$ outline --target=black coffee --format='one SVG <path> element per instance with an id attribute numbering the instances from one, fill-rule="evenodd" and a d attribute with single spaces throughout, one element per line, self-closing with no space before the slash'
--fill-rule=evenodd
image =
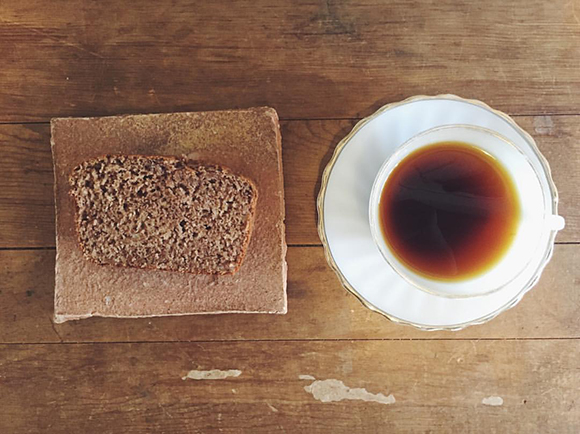
<path id="1" fill-rule="evenodd" d="M 496 159 L 478 148 L 463 142 L 440 142 L 415 151 L 402 160 L 389 176 L 383 188 L 380 203 L 380 222 L 383 234 L 392 251 L 399 260 L 415 272 L 426 277 L 442 280 L 459 280 L 477 275 L 487 270 L 497 263 L 508 249 L 516 233 L 520 217 L 520 206 L 519 199 L 510 175 Z"/>

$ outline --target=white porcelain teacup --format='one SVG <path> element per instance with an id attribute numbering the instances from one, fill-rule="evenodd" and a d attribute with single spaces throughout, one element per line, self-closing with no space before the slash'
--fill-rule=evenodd
<path id="1" fill-rule="evenodd" d="M 553 193 L 523 152 L 507 139 L 493 131 L 480 127 L 465 125 L 449 125 L 431 129 L 414 136 L 395 151 L 383 165 L 376 176 L 371 193 L 369 205 L 369 216 L 371 232 L 375 243 L 388 264 L 402 277 L 421 290 L 441 296 L 450 297 L 472 297 L 491 293 L 499 290 L 512 281 L 531 264 L 533 259 L 545 253 L 545 240 L 547 235 L 564 227 L 564 220 L 561 216 L 553 215 L 551 207 Z M 520 203 L 520 218 L 516 234 L 506 251 L 494 266 L 478 275 L 463 280 L 451 281 L 432 279 L 416 273 L 399 260 L 385 238 L 380 227 L 379 205 L 383 188 L 394 168 L 407 156 L 418 149 L 438 143 L 449 142 L 464 142 L 482 150 L 496 159 L 505 169 L 511 177 Z"/>

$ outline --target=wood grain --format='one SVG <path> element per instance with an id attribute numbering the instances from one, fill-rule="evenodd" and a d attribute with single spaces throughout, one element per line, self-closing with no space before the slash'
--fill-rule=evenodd
<path id="1" fill-rule="evenodd" d="M 53 176 L 49 140 L 49 127 L 44 124 L 0 125 L 0 186 L 0 247 L 54 247 Z M 320 245 L 316 227 L 317 216 L 315 204 L 320 185 L 321 174 L 338 142 L 352 127 L 355 121 L 323 120 L 309 121 L 287 121 L 282 123 L 283 151 L 287 220 L 287 239 L 290 244 Z M 539 146 L 550 162 L 561 199 L 560 213 L 565 216 L 567 227 L 557 236 L 560 242 L 580 242 L 580 175 L 577 169 L 580 164 L 580 123 L 577 116 L 532 117 L 516 117 L 517 121 L 536 138 Z"/>
<path id="2" fill-rule="evenodd" d="M 417 94 L 455 93 L 465 97 L 477 98 L 512 114 L 580 113 L 580 31 L 578 2 L 565 0 L 487 1 L 485 5 L 467 0 L 375 2 L 369 1 L 303 0 L 289 3 L 264 0 L 235 2 L 174 0 L 171 5 L 153 0 L 131 3 L 112 1 L 91 2 L 83 0 L 45 2 L 41 0 L 4 0 L 0 6 L 0 56 L 3 60 L 0 75 L 0 121 L 36 121 L 62 116 L 219 109 L 267 104 L 278 108 L 282 118 L 349 118 L 366 116 L 383 104 Z"/>
<path id="3" fill-rule="evenodd" d="M 580 430 L 580 320 L 580 102 L 580 5 L 579 1 L 427 0 L 378 2 L 374 0 L 222 1 L 174 0 L 170 1 L 4 0 L 0 2 L 0 125 L 0 146 L 0 433 L 179 433 L 370 432 L 433 433 L 437 432 L 577 434 Z M 99 318 L 53 325 L 54 261 L 53 177 L 47 121 L 52 117 L 205 110 L 272 105 L 286 121 L 282 125 L 286 198 L 289 277 L 289 314 L 284 316 L 256 315 L 199 316 L 122 320 Z M 536 288 L 517 306 L 487 324 L 452 333 L 426 333 L 396 325 L 365 308 L 343 289 L 326 263 L 316 230 L 316 202 L 321 174 L 338 142 L 357 121 L 383 105 L 412 95 L 450 93 L 481 100 L 514 116 L 535 138 L 551 164 L 567 226 L 558 236 L 555 254 Z M 298 379 L 301 374 L 328 381 L 395 399 L 390 405 L 358 400 L 322 402 L 304 388 L 328 384 Z M 181 379 L 191 370 L 238 369 L 240 376 L 219 380 Z M 484 405 L 489 397 L 502 397 L 501 406 Z"/>
<path id="4" fill-rule="evenodd" d="M 291 247 L 288 252 L 289 278 L 288 290 L 289 310 L 287 315 L 227 315 L 175 317 L 140 319 L 118 319 L 96 318 L 56 325 L 52 323 L 54 284 L 54 250 L 21 251 L 0 251 L 0 343 L 85 342 L 194 341 L 247 340 L 368 339 L 431 339 L 580 338 L 580 270 L 577 266 L 580 260 L 580 245 L 559 245 L 538 286 L 529 293 L 520 304 L 487 324 L 468 328 L 460 332 L 439 332 L 427 333 L 393 324 L 381 315 L 371 312 L 343 289 L 332 271 L 327 265 L 321 247 Z"/>
<path id="5" fill-rule="evenodd" d="M 166 344 L 18 345 L 0 346 L 0 406 L 4 417 L 0 418 L 0 431 L 7 433 L 141 433 L 146 432 L 191 433 L 245 432 L 258 433 L 293 432 L 323 433 L 382 432 L 417 433 L 449 432 L 490 433 L 541 433 L 576 434 L 580 429 L 580 410 L 577 386 L 580 382 L 580 372 L 577 361 L 580 341 L 424 341 L 192 343 Z M 322 402 L 306 390 L 314 381 L 298 379 L 302 375 L 309 375 L 320 381 L 336 380 L 351 388 L 364 388 L 368 393 L 394 396 L 395 402 L 389 405 L 359 400 Z M 240 376 L 216 380 L 182 380 L 190 370 L 213 370 L 240 370 Z M 490 406 L 482 403 L 491 396 L 503 398 L 502 406 Z M 324 387 L 325 383 L 316 383 L 315 388 Z"/>

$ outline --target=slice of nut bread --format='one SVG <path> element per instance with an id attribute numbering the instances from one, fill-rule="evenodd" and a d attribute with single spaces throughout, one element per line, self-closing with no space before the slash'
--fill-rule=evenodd
<path id="1" fill-rule="evenodd" d="M 71 187 L 70 193 L 76 204 L 76 226 L 79 243 L 86 258 L 97 263 L 139 268 L 177 271 L 197 274 L 233 274 L 239 269 L 248 246 L 253 224 L 258 192 L 253 182 L 221 166 L 199 165 L 187 165 L 184 160 L 172 157 L 108 155 L 103 157 L 86 161 L 74 168 L 69 179 Z"/>

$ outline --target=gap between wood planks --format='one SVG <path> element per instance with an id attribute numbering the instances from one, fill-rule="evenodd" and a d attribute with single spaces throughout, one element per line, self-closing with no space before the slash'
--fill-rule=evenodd
<path id="1" fill-rule="evenodd" d="M 332 117 L 290 118 L 280 117 L 279 122 L 295 122 L 318 121 L 359 121 L 367 117 Z M 558 117 L 561 116 L 580 116 L 580 113 L 571 113 L 564 112 L 560 113 L 518 113 L 514 114 L 506 113 L 511 117 L 527 117 L 550 116 Z M 0 125 L 49 125 L 50 121 L 0 121 Z M 110 114 L 92 115 L 88 117 L 126 116 L 144 114 L 159 114 L 170 113 L 168 112 L 150 112 L 142 113 L 137 113 Z M 73 117 L 86 117 L 79 114 L 78 116 L 72 116 Z M 58 114 L 53 117 L 60 117 Z M 63 116 L 66 117 L 72 117 L 70 116 Z"/>
<path id="2" fill-rule="evenodd" d="M 505 338 L 426 338 L 323 338 L 301 339 L 228 339 L 206 340 L 175 340 L 171 341 L 161 340 L 144 341 L 138 340 L 116 341 L 73 341 L 51 342 L 14 342 L 0 343 L 0 347 L 5 346 L 68 345 L 105 345 L 114 344 L 118 345 L 127 344 L 184 344 L 188 343 L 195 344 L 245 343 L 251 343 L 272 342 L 287 343 L 318 342 L 322 343 L 343 342 L 408 342 L 417 341 L 421 342 L 425 341 L 432 342 L 436 341 L 447 342 L 484 341 L 486 342 L 495 341 L 580 341 L 580 336 L 574 337 L 535 337 L 517 338 L 513 337 Z"/>
<path id="3" fill-rule="evenodd" d="M 52 250 L 56 250 L 56 246 L 46 246 L 44 247 L 0 247 L 0 251 L 33 251 Z M 307 244 L 295 244 L 289 243 L 286 247 L 293 248 L 316 248 L 323 247 L 323 245 L 319 243 Z M 580 245 L 580 241 L 570 241 L 562 242 L 556 241 L 554 245 Z"/>

